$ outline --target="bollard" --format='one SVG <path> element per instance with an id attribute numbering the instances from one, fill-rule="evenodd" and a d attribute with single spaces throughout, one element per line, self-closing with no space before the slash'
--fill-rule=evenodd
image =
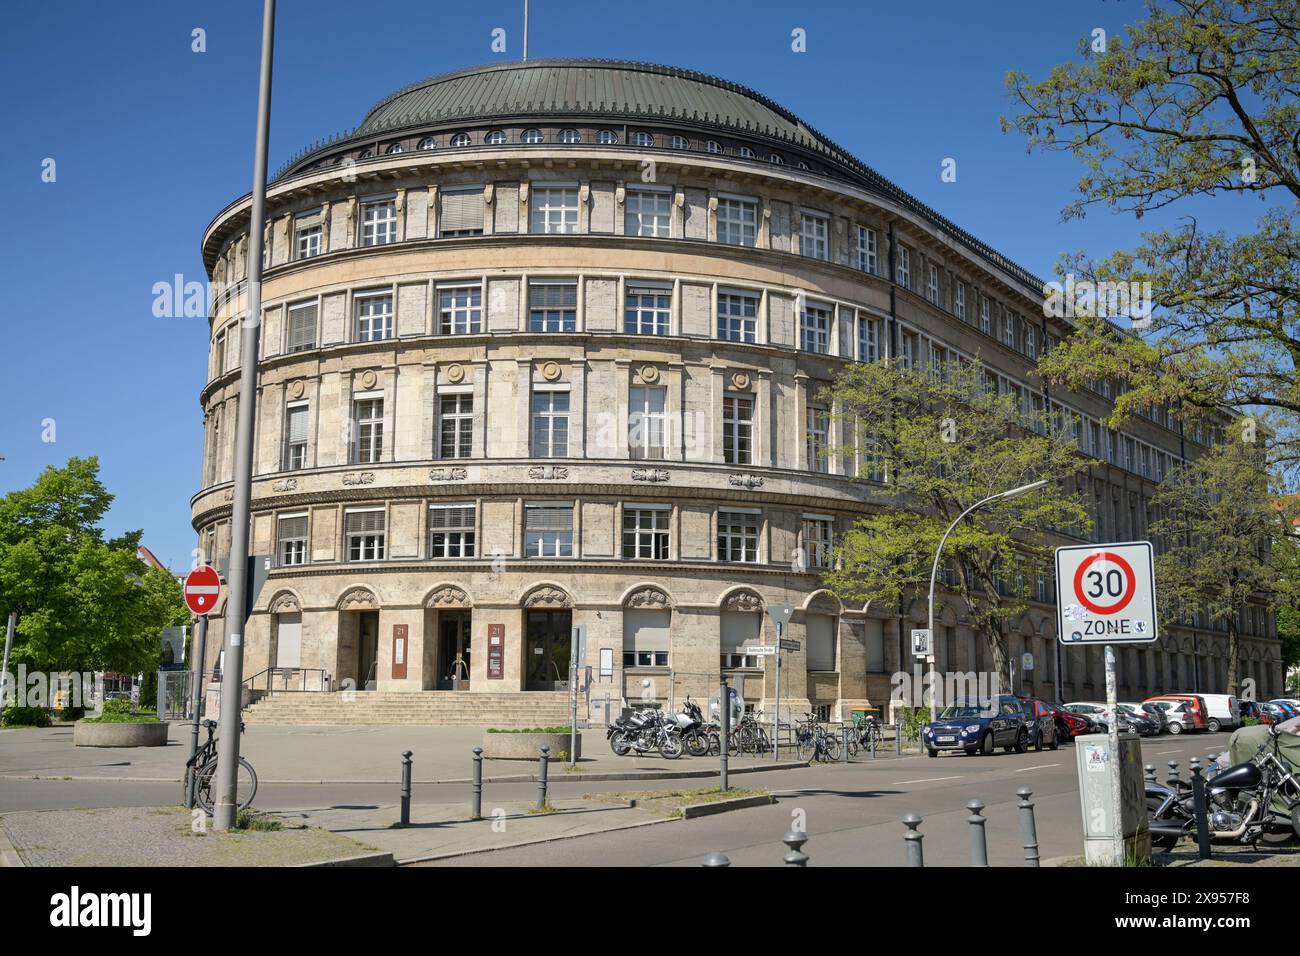
<path id="1" fill-rule="evenodd" d="M 725 673 L 721 679 L 720 697 L 720 739 L 720 791 L 725 793 L 729 788 L 729 778 L 728 761 L 731 730 L 729 686 Z"/>
<path id="2" fill-rule="evenodd" d="M 471 820 L 482 820 L 481 810 L 482 806 L 483 781 L 482 776 L 482 756 L 483 750 L 480 746 L 473 749 L 472 796 Z"/>
<path id="3" fill-rule="evenodd" d="M 707 855 L 704 859 L 702 866 L 707 867 L 730 867 L 730 860 L 726 855 L 720 852 L 714 852 Z"/>
<path id="4" fill-rule="evenodd" d="M 896 755 L 901 756 L 901 723 L 896 722 L 895 729 Z"/>
<path id="5" fill-rule="evenodd" d="M 1150 764 L 1146 764 L 1144 768 L 1145 779 L 1146 783 L 1153 784 L 1157 784 L 1156 771 L 1154 765 Z"/>
<path id="6" fill-rule="evenodd" d="M 1198 854 L 1199 859 L 1209 859 L 1211 855 L 1211 850 L 1209 826 L 1207 811 L 1205 779 L 1202 775 L 1202 769 L 1197 758 L 1192 758 L 1190 762 L 1191 782 L 1193 797 L 1193 803 L 1197 834 Z"/>
<path id="7" fill-rule="evenodd" d="M 806 867 L 809 857 L 800 850 L 808 839 L 805 833 L 793 829 L 784 835 L 783 842 L 789 847 L 789 851 L 782 857 L 786 866 Z"/>
<path id="8" fill-rule="evenodd" d="M 543 746 L 540 751 L 539 766 L 537 810 L 545 810 L 547 803 L 548 770 L 549 754 L 549 746 Z"/>
<path id="9" fill-rule="evenodd" d="M 875 729 L 873 726 L 869 731 L 868 737 L 869 737 L 870 754 L 872 759 L 876 759 L 876 735 L 871 731 Z"/>
<path id="10" fill-rule="evenodd" d="M 401 798 L 400 821 L 401 827 L 409 826 L 410 819 L 412 757 L 412 751 L 404 751 L 402 757 Z"/>
<path id="11" fill-rule="evenodd" d="M 1169 775 L 1166 780 L 1166 784 L 1170 789 L 1177 790 L 1181 787 L 1181 782 L 1178 769 L 1179 765 L 1177 761 L 1168 761 Z"/>
<path id="12" fill-rule="evenodd" d="M 923 835 L 918 828 L 923 821 L 921 817 L 915 814 L 909 814 L 901 820 L 908 829 L 904 836 L 906 855 L 906 867 L 924 867 L 922 846 Z"/>
<path id="13" fill-rule="evenodd" d="M 1020 799 L 1018 806 L 1021 812 L 1021 829 L 1024 839 L 1025 861 L 1027 866 L 1036 867 L 1040 866 L 1040 858 L 1034 813 L 1034 805 L 1031 800 L 1032 792 L 1029 787 L 1023 787 L 1016 792 Z"/>
<path id="14" fill-rule="evenodd" d="M 977 867 L 989 867 L 985 827 L 986 820 L 980 813 L 986 806 L 977 799 L 969 802 L 966 806 L 972 812 L 967 821 L 971 828 L 971 865 Z"/>
<path id="15" fill-rule="evenodd" d="M 848 727 L 842 727 L 841 730 L 842 735 L 841 762 L 847 764 L 849 761 L 849 736 L 850 732 Z"/>

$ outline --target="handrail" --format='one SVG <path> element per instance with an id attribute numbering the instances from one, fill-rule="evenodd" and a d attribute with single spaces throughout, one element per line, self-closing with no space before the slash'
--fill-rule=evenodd
<path id="1" fill-rule="evenodd" d="M 326 690 L 325 670 L 321 668 L 277 667 L 267 667 L 249 677 L 242 682 L 242 686 L 245 691 L 251 693 L 260 689 L 257 684 L 261 681 L 268 697 L 277 692 L 317 692 Z M 320 675 L 314 680 L 309 680 L 310 675 Z M 291 680 L 300 686 L 290 686 Z"/>

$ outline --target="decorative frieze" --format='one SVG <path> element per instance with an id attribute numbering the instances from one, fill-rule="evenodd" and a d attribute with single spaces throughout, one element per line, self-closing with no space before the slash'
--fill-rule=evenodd
<path id="1" fill-rule="evenodd" d="M 461 481 L 467 479 L 467 469 L 464 467 L 434 467 L 429 469 L 428 473 L 430 481 L 438 482 L 443 481 Z"/>
<path id="2" fill-rule="evenodd" d="M 631 477 L 633 481 L 651 482 L 655 483 L 668 481 L 670 476 L 666 469 L 650 468 L 638 468 L 632 470 Z"/>
<path id="3" fill-rule="evenodd" d="M 373 484 L 375 477 L 374 472 L 362 472 L 358 473 L 348 473 L 343 475 L 342 480 L 343 485 L 348 486 L 368 485 Z"/>
<path id="4" fill-rule="evenodd" d="M 762 487 L 765 479 L 761 476 L 747 473 L 739 473 L 729 475 L 729 483 L 734 486 L 751 489 Z"/>
<path id="5" fill-rule="evenodd" d="M 529 469 L 528 474 L 529 478 L 535 480 L 566 480 L 569 476 L 569 471 L 568 467 L 562 466 L 534 466 Z"/>
<path id="6" fill-rule="evenodd" d="M 297 490 L 299 483 L 297 478 L 290 477 L 273 482 L 272 486 L 272 490 L 279 493 L 290 492 Z"/>

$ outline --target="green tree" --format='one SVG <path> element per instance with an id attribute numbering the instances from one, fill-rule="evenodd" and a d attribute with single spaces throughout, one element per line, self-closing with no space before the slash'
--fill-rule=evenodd
<path id="1" fill-rule="evenodd" d="M 98 477 L 98 461 L 93 458 L 71 458 L 63 468 L 47 467 L 32 486 L 0 497 L 0 616 L 16 609 L 19 615 L 11 666 L 22 663 L 34 670 L 116 671 L 131 672 L 153 669 L 158 661 L 160 629 L 188 621 L 177 582 L 165 571 L 149 567 L 136 556 L 140 531 L 106 540 L 100 524 L 113 499 Z"/>
<path id="2" fill-rule="evenodd" d="M 1156 489 L 1150 502 L 1155 518 L 1148 529 L 1161 546 L 1155 564 L 1162 614 L 1171 624 L 1199 609 L 1212 621 L 1226 625 L 1228 654 L 1227 693 L 1237 691 L 1241 617 L 1251 598 L 1270 600 L 1280 594 L 1284 586 L 1283 569 L 1274 543 L 1286 537 L 1291 518 L 1296 514 L 1294 500 L 1275 497 L 1267 470 L 1262 467 L 1259 446 L 1231 440 L 1219 444 L 1200 457 L 1172 471 Z"/>
<path id="3" fill-rule="evenodd" d="M 850 365 L 827 390 L 841 418 L 861 434 L 854 448 L 845 450 L 861 463 L 856 477 L 873 483 L 871 498 L 881 509 L 857 521 L 837 548 L 838 566 L 826 575 L 827 584 L 844 600 L 874 600 L 890 606 L 907 597 L 926 597 L 934 552 L 946 527 L 966 508 L 991 495 L 1046 478 L 1050 483 L 1042 489 L 993 503 L 974 512 L 950 535 L 943 555 L 952 575 L 948 587 L 959 597 L 974 628 L 983 636 L 999 674 L 1007 668 L 1004 622 L 1025 610 L 1034 577 L 1049 572 L 1053 527 L 1086 534 L 1092 523 L 1070 484 L 1084 463 L 1071 440 L 1021 413 L 1012 394 L 996 394 L 979 362 L 947 364 L 942 374 L 908 370 L 892 361 Z"/>
<path id="4" fill-rule="evenodd" d="M 1109 424 L 1116 425 L 1141 407 L 1167 405 L 1190 424 L 1229 409 L 1266 418 L 1279 461 L 1300 463 L 1300 338 L 1296 332 L 1300 308 L 1300 233 L 1296 220 L 1300 188 L 1300 21 L 1295 0 L 1151 0 L 1147 17 L 1097 50 L 1085 43 L 1081 62 L 1058 65 L 1040 82 L 1013 71 L 1006 80 L 1019 114 L 1002 124 L 1025 135 L 1032 149 L 1068 152 L 1085 165 L 1076 200 L 1063 211 L 1068 219 L 1099 205 L 1140 217 L 1199 196 L 1258 197 L 1266 206 L 1250 231 L 1235 235 L 1201 228 L 1194 217 L 1183 217 L 1177 227 L 1146 232 L 1134 250 L 1119 250 L 1100 260 L 1078 253 L 1065 257 L 1057 271 L 1092 281 L 1151 282 L 1153 312 L 1125 335 L 1100 318 L 1080 318 L 1082 330 L 1050 353 L 1039 366 L 1049 380 L 1075 387 L 1105 377 L 1125 384 Z"/>

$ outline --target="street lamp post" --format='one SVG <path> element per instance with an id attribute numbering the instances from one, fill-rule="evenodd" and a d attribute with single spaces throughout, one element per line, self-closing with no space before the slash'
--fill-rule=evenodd
<path id="1" fill-rule="evenodd" d="M 937 572 L 944 544 L 957 525 L 967 516 L 984 505 L 997 500 L 1008 499 L 1046 486 L 1048 482 L 1044 479 L 989 496 L 975 503 L 963 511 L 948 527 L 943 535 L 936 551 L 931 574 L 928 601 L 928 623 L 930 694 L 932 709 L 931 719 L 937 718 L 937 700 L 935 663 L 937 658 L 934 631 L 934 603 Z"/>

